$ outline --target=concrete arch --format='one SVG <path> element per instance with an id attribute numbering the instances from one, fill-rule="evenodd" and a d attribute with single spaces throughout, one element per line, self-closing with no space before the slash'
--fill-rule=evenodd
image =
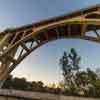
<path id="1" fill-rule="evenodd" d="M 100 19 L 88 19 L 83 17 L 85 13 L 85 15 L 89 13 L 96 12 L 100 9 L 99 8 L 98 6 L 90 8 L 87 10 L 88 9 L 78 11 L 67 15 L 53 18 L 43 21 L 25 26 L 23 26 L 18 28 L 5 30 L 5 31 L 0 33 L 0 79 L 1 81 L 6 79 L 7 77 L 21 61 L 25 59 L 28 55 L 36 49 L 44 44 L 53 40 L 54 40 L 62 38 L 78 38 L 95 42 L 100 43 L 100 36 L 96 30 L 100 29 Z M 96 36 L 97 37 L 92 36 L 88 36 L 87 37 L 86 32 L 90 32 L 88 31 L 94 31 Z M 19 54 L 18 51 L 17 53 L 18 49 L 20 49 Z"/>

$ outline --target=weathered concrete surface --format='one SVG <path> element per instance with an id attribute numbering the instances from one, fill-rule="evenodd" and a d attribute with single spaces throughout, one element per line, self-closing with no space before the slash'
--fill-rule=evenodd
<path id="1" fill-rule="evenodd" d="M 14 90 L 6 90 L 2 89 L 4 90 L 0 89 L 0 100 L 100 100 L 100 99 L 88 98 L 76 97 L 68 96 L 58 95 L 47 93 L 33 92 L 29 92 Z"/>

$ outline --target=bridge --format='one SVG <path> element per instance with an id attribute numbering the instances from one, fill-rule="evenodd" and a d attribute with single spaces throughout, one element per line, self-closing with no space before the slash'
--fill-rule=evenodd
<path id="1" fill-rule="evenodd" d="M 60 95 L 59 93 L 59 95 L 47 93 L 33 92 L 29 92 L 25 91 L 27 92 L 23 91 L 13 90 L 4 89 L 0 89 L 0 100 L 100 100 L 100 99 L 89 98 L 77 97 L 68 96 Z"/>
<path id="2" fill-rule="evenodd" d="M 66 38 L 77 38 L 91 41 L 95 42 L 100 43 L 100 36 L 97 30 L 100 29 L 100 5 L 95 5 L 97 6 L 94 6 L 79 10 L 80 11 L 71 12 L 71 13 L 56 17 L 42 21 L 28 25 L 12 29 L 8 29 L 0 33 L 0 82 L 0 86 L 2 86 L 3 82 L 8 76 L 17 66 L 21 62 L 32 52 L 41 46 L 46 43 L 57 39 Z M 87 32 L 94 32 L 95 37 L 90 34 L 90 36 L 87 35 Z"/>
<path id="3" fill-rule="evenodd" d="M 90 7 L 73 12 L 60 16 L 49 19 L 28 25 L 22 26 L 17 28 L 4 30 L 4 31 L 0 33 L 0 87 L 2 87 L 3 83 L 7 78 L 8 76 L 17 66 L 19 64 L 32 52 L 41 46 L 49 42 L 57 39 L 66 38 L 77 38 L 85 40 L 94 41 L 92 42 L 100 43 L 100 36 L 98 32 L 98 31 L 100 28 L 100 5 L 96 5 L 91 7 Z M 74 100 L 97 100 L 99 99 L 85 98 L 74 97 L 68 96 L 58 95 L 46 93 L 33 92 L 29 92 L 13 90 L 4 90 L 0 89 L 0 100 L 26 100 L 24 99 L 31 100 Z M 93 32 L 94 34 L 94 36 L 90 34 L 91 35 L 87 35 L 87 32 Z"/>

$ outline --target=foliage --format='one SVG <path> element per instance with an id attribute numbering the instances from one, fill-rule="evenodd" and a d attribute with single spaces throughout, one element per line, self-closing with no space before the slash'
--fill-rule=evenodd
<path id="1" fill-rule="evenodd" d="M 61 59 L 60 60 L 60 64 L 62 68 L 63 75 L 64 77 L 65 83 L 67 86 L 67 88 L 68 86 L 71 91 L 72 89 L 74 93 L 74 89 L 75 91 L 77 87 L 78 86 L 76 81 L 77 81 L 78 78 L 77 77 L 79 73 L 79 71 L 80 65 L 79 67 L 80 58 L 77 54 L 74 48 L 73 47 L 68 55 L 67 52 L 64 52 L 64 53 Z"/>
<path id="2" fill-rule="evenodd" d="M 59 87 L 54 87 L 56 88 L 53 87 L 45 86 L 43 82 L 41 81 L 36 81 L 38 82 L 34 81 L 30 82 L 28 81 L 24 78 L 16 78 L 18 77 L 13 78 L 10 74 L 7 80 L 6 80 L 2 88 L 7 89 L 14 89 L 19 90 L 30 91 L 43 92 L 47 92 L 52 93 L 59 94 L 61 90 Z"/>
<path id="3" fill-rule="evenodd" d="M 71 48 L 70 53 L 64 52 L 63 55 L 60 60 L 60 64 L 62 72 L 62 74 L 64 78 L 64 80 L 58 83 L 58 86 L 54 84 L 53 83 L 51 87 L 44 85 L 45 84 L 41 81 L 36 81 L 38 82 L 34 81 L 30 82 L 28 81 L 24 78 L 16 78 L 18 77 L 13 78 L 12 75 L 9 75 L 8 79 L 5 82 L 3 86 L 3 88 L 10 89 L 22 90 L 29 91 L 47 92 L 52 93 L 59 94 L 70 95 L 79 96 L 83 96 L 100 97 L 100 70 L 94 71 L 89 68 L 88 68 L 85 70 L 81 70 L 81 68 L 80 64 L 81 58 L 78 54 L 74 48 Z"/>
<path id="4" fill-rule="evenodd" d="M 79 56 L 74 48 L 71 48 L 69 55 L 67 52 L 62 53 L 64 54 L 63 55 L 60 60 L 60 65 L 62 70 L 62 74 L 64 78 L 65 86 L 63 86 L 67 88 L 65 88 L 65 92 L 67 89 L 67 93 L 69 90 L 70 94 L 75 95 L 73 94 L 77 95 L 81 95 L 79 94 L 83 92 L 83 95 L 86 96 L 100 96 L 98 95 L 100 92 L 100 86 L 98 85 L 99 83 L 98 74 L 97 76 L 96 72 L 93 71 L 89 68 L 87 68 L 86 72 L 85 70 L 81 71 L 80 63 L 81 59 L 81 57 Z M 99 86 L 99 90 L 98 88 Z"/>

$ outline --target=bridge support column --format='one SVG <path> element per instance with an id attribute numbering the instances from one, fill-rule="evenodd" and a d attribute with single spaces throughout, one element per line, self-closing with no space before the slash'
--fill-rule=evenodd
<path id="1" fill-rule="evenodd" d="M 5 63 L 2 64 L 0 74 L 0 87 L 1 89 L 3 85 L 7 78 L 8 78 L 9 74 L 8 72 L 9 72 L 10 67 L 11 63 L 15 63 L 13 62 L 12 62 L 6 58 L 5 59 Z M 17 51 L 17 48 L 13 49 L 13 51 L 8 55 L 13 58 L 14 58 Z"/>
<path id="2" fill-rule="evenodd" d="M 0 51 L 3 52 L 3 48 L 8 42 L 10 38 L 11 34 L 7 34 L 0 40 Z M 0 78 L 0 88 L 2 87 L 5 80 L 1 80 L 1 78 Z M 0 72 L 2 71 L 2 68 L 3 66 L 2 66 L 3 64 L 0 65 Z M 1 77 L 1 76 L 0 77 Z"/>
<path id="3" fill-rule="evenodd" d="M 1 61 L 0 68 L 0 87 L 1 89 L 5 81 L 6 80 L 4 76 L 6 72 L 6 70 L 8 70 L 11 63 L 11 62 L 8 58 L 4 57 L 4 62 Z M 6 34 L 0 41 L 0 53 L 1 51 L 3 55 L 4 50 L 3 52 L 3 49 L 6 45 L 8 49 L 9 45 L 9 43 L 8 43 L 10 39 L 11 35 L 10 33 Z M 15 48 L 11 53 L 7 54 L 13 58 L 15 55 L 17 50 Z"/>

